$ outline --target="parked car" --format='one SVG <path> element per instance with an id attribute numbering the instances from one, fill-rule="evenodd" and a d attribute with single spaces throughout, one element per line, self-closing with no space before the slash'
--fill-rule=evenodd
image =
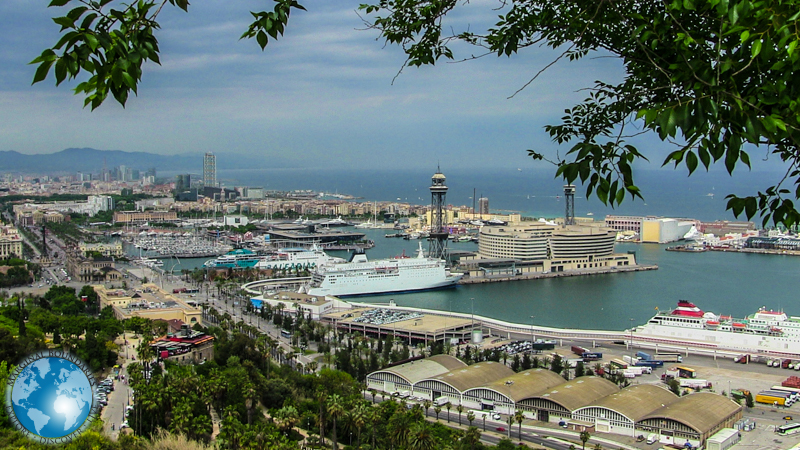
<path id="1" fill-rule="evenodd" d="M 498 427 L 497 426 L 496 431 L 500 432 L 504 432 L 507 430 L 503 427 Z"/>

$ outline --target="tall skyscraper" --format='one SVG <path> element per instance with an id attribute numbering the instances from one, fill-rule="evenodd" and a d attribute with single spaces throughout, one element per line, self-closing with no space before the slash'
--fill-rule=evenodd
<path id="1" fill-rule="evenodd" d="M 479 214 L 483 215 L 485 214 L 489 214 L 489 199 L 485 197 L 481 197 L 478 201 L 478 204 Z"/>
<path id="2" fill-rule="evenodd" d="M 216 187 L 216 163 L 215 156 L 212 152 L 208 152 L 204 154 L 203 165 L 203 180 L 204 186 L 209 187 Z"/>

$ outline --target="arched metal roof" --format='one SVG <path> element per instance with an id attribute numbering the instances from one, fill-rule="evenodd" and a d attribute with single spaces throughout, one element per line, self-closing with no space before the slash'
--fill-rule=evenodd
<path id="1" fill-rule="evenodd" d="M 449 384 L 459 392 L 462 393 L 469 389 L 483 386 L 495 380 L 507 377 L 514 374 L 513 370 L 501 363 L 491 361 L 488 361 L 457 369 L 434 377 L 427 378 L 428 380 L 437 381 Z"/>
<path id="2" fill-rule="evenodd" d="M 645 384 L 634 385 L 602 398 L 580 409 L 595 407 L 605 408 L 616 412 L 635 422 L 656 410 L 679 401 L 679 397 L 666 389 L 655 385 Z"/>
<path id="3" fill-rule="evenodd" d="M 530 397 L 528 398 L 537 398 L 552 401 L 560 405 L 570 411 L 574 411 L 580 408 L 591 404 L 602 398 L 615 393 L 619 391 L 619 387 L 615 384 L 601 377 L 591 376 L 589 377 L 579 377 L 550 389 L 544 393 Z"/>
<path id="4" fill-rule="evenodd" d="M 678 401 L 660 408 L 641 418 L 640 421 L 651 419 L 666 419 L 679 422 L 703 434 L 711 430 L 721 422 L 737 412 L 742 407 L 728 398 L 717 394 L 707 393 L 696 393 L 680 397 Z"/>
<path id="5" fill-rule="evenodd" d="M 390 373 L 405 379 L 411 386 L 419 381 L 452 371 L 467 366 L 464 362 L 454 357 L 447 355 L 437 355 L 420 360 L 413 361 L 400 365 L 383 369 L 372 373 L 369 376 L 382 372 Z"/>
<path id="6" fill-rule="evenodd" d="M 564 383 L 564 379 L 559 375 L 549 370 L 540 368 L 529 370 L 511 375 L 511 376 L 496 380 L 484 385 L 473 388 L 480 389 L 480 388 L 493 390 L 507 397 L 514 402 L 530 397 L 543 392 L 553 387 Z"/>

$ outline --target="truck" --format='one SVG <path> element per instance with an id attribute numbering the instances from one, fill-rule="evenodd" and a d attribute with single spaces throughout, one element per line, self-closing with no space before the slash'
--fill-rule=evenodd
<path id="1" fill-rule="evenodd" d="M 614 359 L 610 361 L 610 364 L 611 368 L 622 369 L 624 369 L 628 367 L 628 363 L 624 361 L 618 359 Z"/>
<path id="2" fill-rule="evenodd" d="M 737 363 L 748 364 L 750 361 L 750 355 L 748 354 L 744 354 L 738 356 L 734 358 L 734 362 Z"/>
<path id="3" fill-rule="evenodd" d="M 682 356 L 678 353 L 657 353 L 651 357 L 652 359 L 667 362 L 675 362 L 679 363 L 682 362 Z"/>
<path id="4" fill-rule="evenodd" d="M 785 397 L 779 396 L 773 396 L 766 394 L 758 393 L 755 397 L 755 402 L 764 404 L 773 405 L 786 406 L 787 400 Z"/>
<path id="5" fill-rule="evenodd" d="M 698 389 L 711 388 L 712 384 L 706 380 L 700 379 L 692 379 L 680 378 L 679 383 L 681 387 L 686 388 Z"/>
<path id="6" fill-rule="evenodd" d="M 579 356 L 581 356 L 585 353 L 589 351 L 588 350 L 582 347 L 578 346 L 572 346 L 571 349 L 573 353 Z"/>
<path id="7" fill-rule="evenodd" d="M 791 360 L 787 359 L 785 359 L 781 361 L 781 368 L 786 369 L 790 368 L 789 365 L 790 367 Z"/>
<path id="8" fill-rule="evenodd" d="M 772 405 L 787 406 L 785 407 L 791 406 L 794 402 L 790 394 L 785 392 L 781 392 L 766 390 L 768 391 L 762 391 L 756 394 L 755 401 L 759 403 L 767 404 Z"/>
<path id="9" fill-rule="evenodd" d="M 747 397 L 750 393 L 750 391 L 746 389 L 732 389 L 730 393 L 735 398 L 739 399 L 743 399 Z"/>
<path id="10" fill-rule="evenodd" d="M 595 361 L 601 360 L 603 358 L 603 354 L 599 352 L 587 352 L 583 353 L 582 358 L 584 362 Z"/>
<path id="11" fill-rule="evenodd" d="M 632 365 L 637 364 L 635 363 L 639 361 L 637 359 L 627 355 L 623 355 L 622 358 L 622 360 L 626 363 L 630 365 Z"/>
<path id="12" fill-rule="evenodd" d="M 662 367 L 664 363 L 663 361 L 655 360 L 640 360 L 634 365 L 639 366 L 643 366 L 653 368 L 657 368 Z"/>
<path id="13" fill-rule="evenodd" d="M 186 288 L 177 288 L 173 289 L 173 294 L 185 293 L 186 292 Z"/>
<path id="14" fill-rule="evenodd" d="M 791 388 L 778 385 L 777 385 L 770 387 L 770 391 L 785 392 L 792 394 L 792 396 L 795 402 L 800 399 L 800 389 Z"/>
<path id="15" fill-rule="evenodd" d="M 636 355 L 636 357 L 640 359 L 641 360 L 651 360 L 651 355 L 642 351 L 638 351 Z"/>
<path id="16" fill-rule="evenodd" d="M 434 406 L 442 406 L 446 405 L 449 401 L 449 398 L 444 396 L 439 396 L 441 397 L 437 397 L 434 401 Z"/>

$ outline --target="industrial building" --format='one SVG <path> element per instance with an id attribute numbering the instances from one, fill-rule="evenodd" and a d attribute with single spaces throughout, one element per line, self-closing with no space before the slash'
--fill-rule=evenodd
<path id="1" fill-rule="evenodd" d="M 640 236 L 640 241 L 644 243 L 658 243 L 663 244 L 680 240 L 696 225 L 696 221 L 682 220 L 667 218 L 643 218 Z"/>
<path id="2" fill-rule="evenodd" d="M 742 407 L 726 397 L 710 393 L 697 393 L 678 397 L 662 386 L 642 384 L 621 389 L 615 384 L 601 377 L 589 376 L 566 381 L 559 375 L 544 369 L 536 369 L 515 373 L 502 363 L 483 362 L 469 366 L 449 355 L 439 355 L 372 372 L 367 377 L 368 388 L 388 393 L 407 391 L 417 397 L 434 400 L 444 397 L 454 406 L 461 405 L 469 409 L 488 410 L 510 415 L 519 410 L 529 419 L 560 424 L 574 429 L 628 436 L 653 435 L 660 444 L 698 447 L 723 429 L 732 427 L 742 416 Z"/>
<path id="3" fill-rule="evenodd" d="M 214 337 L 201 332 L 192 330 L 187 324 L 182 324 L 180 330 L 157 339 L 150 343 L 150 347 L 154 350 L 156 357 L 160 360 L 170 360 L 181 364 L 194 363 L 202 363 L 213 358 L 214 350 Z"/>
<path id="4" fill-rule="evenodd" d="M 114 214 L 114 223 L 133 224 L 153 223 L 168 222 L 174 222 L 178 220 L 177 213 L 174 211 L 116 211 Z"/>

